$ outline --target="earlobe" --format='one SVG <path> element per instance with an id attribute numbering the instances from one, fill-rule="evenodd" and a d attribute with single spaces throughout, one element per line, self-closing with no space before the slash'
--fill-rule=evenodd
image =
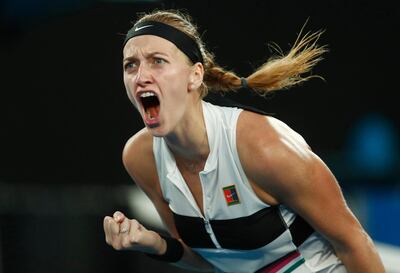
<path id="1" fill-rule="evenodd" d="M 194 85 L 194 84 L 190 82 L 188 85 L 188 90 L 189 92 L 193 91 Z"/>
<path id="2" fill-rule="evenodd" d="M 201 85 L 202 81 L 197 80 L 189 82 L 188 86 L 188 90 L 189 92 L 196 91 Z"/>

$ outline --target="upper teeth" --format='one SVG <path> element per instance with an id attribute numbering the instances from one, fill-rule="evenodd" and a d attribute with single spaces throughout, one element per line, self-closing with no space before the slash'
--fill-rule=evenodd
<path id="1" fill-rule="evenodd" d="M 145 92 L 141 94 L 140 93 L 140 97 L 144 97 L 157 96 L 152 92 Z"/>

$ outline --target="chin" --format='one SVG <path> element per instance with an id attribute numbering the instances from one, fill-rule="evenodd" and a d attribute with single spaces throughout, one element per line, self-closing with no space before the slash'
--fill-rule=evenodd
<path id="1" fill-rule="evenodd" d="M 167 135 L 167 134 L 166 130 L 162 130 L 164 129 L 159 125 L 147 125 L 146 123 L 146 127 L 148 131 L 152 136 L 157 137 L 163 137 Z"/>

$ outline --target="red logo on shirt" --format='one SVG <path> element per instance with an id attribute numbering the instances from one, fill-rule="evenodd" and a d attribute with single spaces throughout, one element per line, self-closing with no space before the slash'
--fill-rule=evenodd
<path id="1" fill-rule="evenodd" d="M 229 185 L 231 186 L 224 187 L 223 190 L 224 196 L 228 206 L 235 205 L 235 204 L 239 204 L 240 202 L 239 196 L 237 191 L 235 185 Z"/>

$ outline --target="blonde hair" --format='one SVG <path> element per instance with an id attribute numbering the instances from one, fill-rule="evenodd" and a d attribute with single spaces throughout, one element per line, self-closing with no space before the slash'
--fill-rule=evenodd
<path id="1" fill-rule="evenodd" d="M 312 33 L 309 32 L 302 36 L 303 26 L 293 46 L 286 55 L 282 51 L 276 44 L 272 45 L 276 55 L 270 58 L 245 79 L 249 88 L 264 96 L 273 91 L 290 88 L 292 86 L 319 76 L 313 75 L 302 77 L 303 74 L 311 71 L 315 64 L 322 60 L 322 54 L 327 51 L 326 46 L 318 46 L 317 42 L 323 31 L 319 31 Z M 207 50 L 199 34 L 196 26 L 190 16 L 178 10 L 156 10 L 150 13 L 145 13 L 140 15 L 136 23 L 148 21 L 156 21 L 170 25 L 178 29 L 186 34 L 194 40 L 197 44 L 203 57 L 204 75 L 203 83 L 200 88 L 200 93 L 201 97 L 205 97 L 209 91 L 226 92 L 238 90 L 242 87 L 242 78 L 237 75 L 232 71 L 228 71 L 216 64 L 213 54 Z"/>

